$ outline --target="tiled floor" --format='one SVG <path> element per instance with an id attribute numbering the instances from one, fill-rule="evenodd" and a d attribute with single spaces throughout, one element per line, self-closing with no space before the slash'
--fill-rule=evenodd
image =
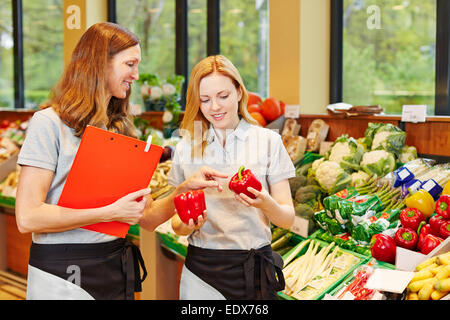
<path id="1" fill-rule="evenodd" d="M 0 271 L 0 300 L 24 300 L 26 297 L 26 279 L 16 275 L 6 272 Z"/>

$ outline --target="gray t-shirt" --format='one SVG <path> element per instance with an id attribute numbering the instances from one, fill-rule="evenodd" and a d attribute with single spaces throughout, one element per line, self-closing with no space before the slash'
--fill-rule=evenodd
<path id="1" fill-rule="evenodd" d="M 74 135 L 74 130 L 63 123 L 53 108 L 47 108 L 35 113 L 30 121 L 26 134 L 25 140 L 18 157 L 18 164 L 42 168 L 53 171 L 54 176 L 46 198 L 45 202 L 49 204 L 57 204 L 79 146 L 81 139 Z M 79 228 L 67 231 L 54 233 L 33 233 L 32 238 L 35 243 L 49 244 L 60 243 L 94 243 L 110 241 L 117 239 L 117 237 Z"/>
<path id="2" fill-rule="evenodd" d="M 247 207 L 237 201 L 234 197 L 234 193 L 227 187 L 231 178 L 238 170 L 241 165 L 252 171 L 265 189 L 269 191 L 270 186 L 288 178 L 295 176 L 295 168 L 282 142 L 280 135 L 274 131 L 249 124 L 246 120 L 241 120 L 237 128 L 227 136 L 225 147 L 221 145 L 213 127 L 211 126 L 206 136 L 207 142 L 202 159 L 196 158 L 191 161 L 191 142 L 183 139 L 177 144 L 168 181 L 170 185 L 177 186 L 205 165 L 228 175 L 228 179 L 221 179 L 222 192 L 210 188 L 204 189 L 208 217 L 206 222 L 201 229 L 192 233 L 188 239 L 192 245 L 210 249 L 241 249 L 245 250 L 256 249 L 271 243 L 270 222 L 261 210 L 254 207 Z"/>

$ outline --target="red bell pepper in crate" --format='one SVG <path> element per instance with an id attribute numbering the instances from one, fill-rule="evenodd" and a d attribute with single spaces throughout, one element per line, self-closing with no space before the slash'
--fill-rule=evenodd
<path id="1" fill-rule="evenodd" d="M 445 219 L 450 219 L 450 195 L 444 195 L 446 194 L 443 195 L 442 194 L 438 200 L 437 199 L 435 211 L 438 215 L 442 216 Z"/>
<path id="2" fill-rule="evenodd" d="M 445 240 L 446 238 L 450 236 L 450 220 L 442 224 L 440 228 L 440 233 L 441 237 Z"/>
<path id="3" fill-rule="evenodd" d="M 194 190 L 188 192 L 177 195 L 174 199 L 174 203 L 178 214 L 181 220 L 186 224 L 188 224 L 191 217 L 195 223 L 200 215 L 202 215 L 206 207 L 204 192 L 201 190 Z"/>
<path id="4" fill-rule="evenodd" d="M 247 190 L 248 186 L 260 191 L 262 190 L 262 186 L 258 179 L 254 176 L 252 172 L 248 169 L 245 170 L 245 166 L 241 166 L 238 172 L 231 179 L 229 183 L 229 189 L 233 191 L 238 194 L 242 193 L 253 199 L 256 198 L 254 194 Z"/>
<path id="5" fill-rule="evenodd" d="M 436 214 L 431 217 L 430 218 L 428 222 L 430 224 L 431 228 L 431 233 L 436 236 L 440 236 L 440 231 L 441 225 L 445 223 L 445 219 L 441 216 L 437 214 Z"/>
<path id="6" fill-rule="evenodd" d="M 410 228 L 414 230 L 417 230 L 421 221 L 423 221 L 426 219 L 422 212 L 415 208 L 406 208 L 401 211 L 400 216 L 400 220 L 403 227 Z"/>
<path id="7" fill-rule="evenodd" d="M 420 224 L 418 229 L 417 232 L 419 236 L 418 238 L 417 247 L 418 250 L 421 250 L 422 245 L 426 235 L 431 234 L 431 226 L 424 221 L 423 220 Z"/>
<path id="8" fill-rule="evenodd" d="M 443 240 L 442 238 L 435 236 L 431 234 L 427 234 L 429 235 L 426 235 L 423 241 L 421 248 L 421 253 L 425 254 L 426 255 L 432 251 L 435 248 L 440 245 L 440 244 Z"/>
<path id="9" fill-rule="evenodd" d="M 418 236 L 416 232 L 413 230 L 409 228 L 402 227 L 397 230 L 395 234 L 394 239 L 396 243 L 396 245 L 409 250 L 414 250 L 416 246 L 418 240 Z"/>
<path id="10" fill-rule="evenodd" d="M 393 264 L 395 263 L 396 251 L 396 244 L 393 238 L 386 235 L 379 233 L 381 234 L 376 234 L 372 236 L 371 243 L 371 251 L 372 257 L 378 260 Z"/>

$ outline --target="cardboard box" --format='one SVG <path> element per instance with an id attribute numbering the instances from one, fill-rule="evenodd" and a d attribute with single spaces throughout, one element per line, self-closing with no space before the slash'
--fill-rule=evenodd
<path id="1" fill-rule="evenodd" d="M 422 262 L 437 255 L 450 251 L 450 237 L 449 237 L 427 255 L 422 254 L 422 253 L 409 250 L 402 248 L 397 246 L 395 266 L 396 266 L 396 269 L 406 271 L 414 271 L 416 266 Z"/>

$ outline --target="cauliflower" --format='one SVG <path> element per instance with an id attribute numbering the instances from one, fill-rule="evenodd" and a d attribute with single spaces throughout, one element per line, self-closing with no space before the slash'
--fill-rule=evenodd
<path id="1" fill-rule="evenodd" d="M 349 144 L 345 142 L 338 142 L 332 147 L 331 152 L 329 158 L 330 161 L 335 161 L 333 162 L 340 163 L 343 159 L 344 157 L 348 156 L 351 152 L 351 150 Z"/>
<path id="2" fill-rule="evenodd" d="M 370 150 L 385 150 L 397 156 L 400 154 L 402 148 L 404 147 L 406 138 L 406 133 L 398 127 L 394 125 L 389 123 L 385 124 L 379 123 L 374 124 L 370 123 L 368 128 L 365 133 L 366 141 L 365 139 L 367 145 L 370 146 Z"/>
<path id="3" fill-rule="evenodd" d="M 314 171 L 318 168 L 321 163 L 325 161 L 325 158 L 321 158 L 316 160 L 312 163 L 312 170 Z"/>
<path id="4" fill-rule="evenodd" d="M 364 152 L 364 149 L 362 145 L 358 144 L 354 138 L 348 137 L 348 135 L 342 135 L 334 142 L 328 154 L 327 153 L 327 158 L 329 161 L 333 161 L 337 163 L 345 170 L 349 172 L 355 171 L 359 170 L 359 163 Z"/>
<path id="5" fill-rule="evenodd" d="M 360 164 L 362 169 L 368 174 L 375 174 L 380 177 L 381 177 L 394 170 L 396 165 L 395 159 L 393 154 L 388 152 L 384 150 L 375 150 L 366 153 L 363 155 L 362 160 Z"/>
<path id="6" fill-rule="evenodd" d="M 351 184 L 353 186 L 358 186 L 364 183 L 369 177 L 369 175 L 365 172 L 361 170 L 351 174 L 352 181 Z"/>
<path id="7" fill-rule="evenodd" d="M 399 161 L 402 163 L 407 163 L 417 158 L 417 151 L 415 147 L 413 146 L 407 146 L 405 145 L 402 149 L 399 156 Z"/>
<path id="8" fill-rule="evenodd" d="M 351 182 L 351 176 L 342 169 L 339 164 L 333 161 L 322 161 L 319 165 L 315 171 L 315 179 L 324 190 L 329 194 L 333 194 L 339 191 L 348 187 Z"/>
<path id="9" fill-rule="evenodd" d="M 380 147 L 382 148 L 382 145 L 385 140 L 387 140 L 388 136 L 392 133 L 389 131 L 382 131 L 377 133 L 376 133 L 374 137 L 371 149 L 374 150 Z"/>

